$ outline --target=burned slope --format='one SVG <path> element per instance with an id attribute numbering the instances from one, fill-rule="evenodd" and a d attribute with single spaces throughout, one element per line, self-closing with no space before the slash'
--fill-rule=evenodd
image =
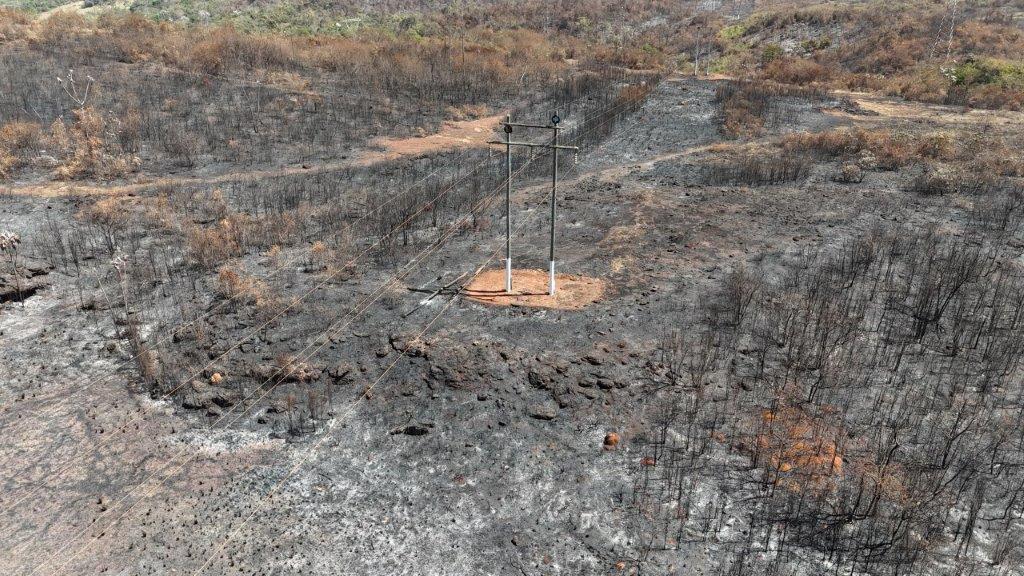
<path id="1" fill-rule="evenodd" d="M 659 388 L 662 333 L 689 320 L 691 304 L 729 271 L 722 259 L 761 249 L 765 239 L 730 208 L 723 218 L 722 208 L 745 199 L 742 189 L 652 184 L 648 177 L 662 170 L 686 170 L 679 157 L 662 158 L 664 151 L 648 150 L 649 134 L 665 128 L 660 119 L 676 114 L 702 119 L 676 134 L 677 152 L 700 149 L 718 138 L 712 108 L 713 86 L 672 80 L 660 86 L 642 111 L 572 175 L 561 210 L 566 270 L 610 279 L 614 288 L 605 300 L 577 312 L 494 307 L 456 300 L 421 341 L 415 335 L 442 308 L 442 301 L 422 307 L 399 294 L 390 320 L 374 315 L 374 329 L 356 329 L 332 343 L 331 355 L 344 355 L 347 349 L 366 350 L 359 361 L 334 372 L 344 377 L 335 392 L 335 423 L 323 443 L 315 436 L 296 445 L 288 464 L 260 468 L 211 494 L 187 499 L 176 510 L 188 510 L 182 520 L 161 519 L 152 526 L 173 535 L 199 521 L 200 536 L 192 536 L 185 559 L 176 548 L 160 547 L 145 555 L 147 566 L 201 562 L 212 554 L 216 566 L 327 573 L 349 568 L 358 572 L 463 573 L 467 571 L 598 573 L 639 560 L 645 538 L 635 530 L 632 469 L 643 466 L 652 394 Z M 536 201 L 522 206 L 522 218 L 535 218 L 520 239 L 523 266 L 543 265 L 543 192 Z M 212 525 L 218 506 L 239 501 L 244 515 L 255 514 L 221 551 L 226 534 Z M 798 192 L 775 187 L 770 197 L 778 212 L 791 211 L 792 219 L 808 222 Z M 715 546 L 687 546 L 687 563 L 712 571 L 722 564 Z M 605 167 L 604 154 L 626 151 L 638 160 L 635 165 Z M 790 232 L 769 210 L 762 219 L 777 237 Z M 739 452 L 723 461 L 723 477 L 746 460 Z M 502 244 L 496 238 L 472 252 L 482 259 Z M 436 266 L 456 270 L 465 257 L 448 256 Z M 850 218 L 845 212 L 827 217 L 835 223 Z M 611 432 L 623 439 L 617 444 L 604 442 Z M 417 311 L 398 322 L 393 312 Z M 311 553 L 319 548 L 338 551 L 328 556 Z M 841 204 L 845 189 L 828 196 Z M 720 229 L 708 228 L 712 215 Z M 387 550 L 369 557 L 368 549 Z M 393 364 L 383 381 L 378 375 Z"/>
<path id="2" fill-rule="evenodd" d="M 808 135 L 781 135 L 770 123 L 761 137 L 724 142 L 715 84 L 674 78 L 664 82 L 566 177 L 558 230 L 564 271 L 605 279 L 610 287 L 601 301 L 577 311 L 490 306 L 444 292 L 423 302 L 436 289 L 502 252 L 501 226 L 454 236 L 421 270 L 387 292 L 285 384 L 294 393 L 251 411 L 253 417 L 219 432 L 196 425 L 237 404 L 232 390 L 241 366 L 277 366 L 277 354 L 310 341 L 326 323 L 366 297 L 428 243 L 410 230 L 410 246 L 345 279 L 296 322 L 274 328 L 221 372 L 207 373 L 170 422 L 178 431 L 154 431 L 168 457 L 182 450 L 199 456 L 152 493 L 117 501 L 134 484 L 111 488 L 82 521 L 140 502 L 116 528 L 105 515 L 88 534 L 104 552 L 102 559 L 84 553 L 68 565 L 160 573 L 172 568 L 227 573 L 606 573 L 610 571 L 721 573 L 823 572 L 835 566 L 872 573 L 953 573 L 955 561 L 993 574 L 1016 563 L 1015 424 L 1002 424 L 1014 410 L 1017 211 L 1015 176 L 1001 176 L 988 187 L 913 186 L 925 166 L 952 175 L 979 157 L 957 140 L 949 151 L 934 147 L 931 125 L 904 125 L 898 134 L 882 134 L 884 117 L 863 125 L 819 101 L 787 97 L 772 104 Z M 516 267 L 545 267 L 547 186 L 524 183 L 516 200 Z M 231 335 L 250 314 L 243 307 L 210 324 L 211 335 Z M 299 286 L 318 264 L 304 254 L 284 280 Z M 784 155 L 806 167 L 791 177 L 775 178 L 773 162 Z M 862 171 L 859 181 L 835 178 L 850 163 Z"/>

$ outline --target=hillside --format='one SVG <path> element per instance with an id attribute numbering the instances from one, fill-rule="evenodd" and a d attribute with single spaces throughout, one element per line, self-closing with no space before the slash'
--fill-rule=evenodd
<path id="1" fill-rule="evenodd" d="M 0 463 L 0 574 L 597 575 L 601 574 L 1009 576 L 1024 566 L 1024 315 L 1024 96 L 1020 3 L 740 2 L 510 2 L 140 2 L 71 6 L 19 1 L 20 10 L 0 9 Z M 557 291 L 549 295 L 549 250 L 554 250 Z M 536 145 L 505 154 L 504 139 Z M 512 256 L 512 292 L 505 291 L 506 255 Z"/>

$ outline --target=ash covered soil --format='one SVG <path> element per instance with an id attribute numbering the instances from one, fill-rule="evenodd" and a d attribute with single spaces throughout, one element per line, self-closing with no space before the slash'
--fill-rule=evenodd
<path id="1" fill-rule="evenodd" d="M 131 374 L 92 381 L 126 354 L 108 310 L 120 298 L 115 284 L 80 295 L 75 282 L 61 274 L 37 270 L 48 282 L 21 303 L 9 301 L 0 313 L 0 389 L 4 435 L 3 529 L 6 546 L 0 565 L 4 574 L 190 574 L 200 569 L 217 574 L 610 574 L 637 564 L 645 532 L 636 528 L 636 489 L 657 397 L 661 341 L 715 291 L 725 276 L 742 265 L 780 271 L 786 261 L 842 242 L 885 221 L 949 223 L 956 218 L 948 200 L 903 194 L 899 172 L 870 170 L 856 186 L 834 182 L 835 163 L 818 161 L 799 182 L 749 186 L 712 183 L 707 166 L 750 145 L 726 143 L 718 130 L 713 83 L 672 76 L 661 82 L 639 111 L 619 124 L 612 135 L 564 176 L 558 228 L 560 271 L 605 280 L 603 299 L 578 311 L 486 305 L 445 291 L 427 300 L 432 289 L 482 266 L 501 268 L 502 225 L 479 235 L 458 235 L 328 339 L 319 353 L 305 364 L 303 382 L 314 382 L 329 396 L 309 421 L 297 425 L 283 393 L 247 405 L 241 399 L 253 389 L 200 385 L 176 404 L 135 393 Z M 694 492 L 715 511 L 707 534 L 679 540 L 675 550 L 643 553 L 646 565 L 668 574 L 716 574 L 746 527 L 742 487 L 755 481 L 744 454 L 722 442 L 711 447 L 715 473 Z M 370 265 L 205 372 L 231 382 L 318 341 L 327 324 L 402 269 Z M 514 203 L 516 268 L 546 269 L 547 185 L 538 179 L 520 184 Z M 857 122 L 884 123 L 886 118 L 835 112 L 835 105 L 785 99 L 786 122 L 770 126 L 766 140 L 791 131 L 817 131 Z M 4 197 L 0 227 L 45 229 L 49 212 L 75 211 L 75 198 Z M 210 321 L 210 359 L 256 326 L 245 310 L 233 310 Z M 745 391 L 713 374 L 701 402 L 716 403 Z M 298 270 L 284 280 L 295 294 L 310 284 Z M 219 416 L 242 403 L 241 417 L 222 423 Z"/>

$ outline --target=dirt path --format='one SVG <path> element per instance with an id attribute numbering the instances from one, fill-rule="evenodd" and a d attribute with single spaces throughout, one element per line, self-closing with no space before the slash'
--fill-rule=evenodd
<path id="1" fill-rule="evenodd" d="M 363 390 L 377 366 L 393 361 L 397 348 L 389 336 L 424 325 L 422 315 L 391 323 L 396 312 L 373 306 L 364 320 L 367 336 L 382 337 L 379 351 L 367 355 L 367 374 L 357 368 L 339 406 L 358 406 L 315 460 L 301 466 L 268 507 L 255 507 L 305 451 L 301 445 L 284 447 L 254 433 L 192 429 L 179 415 L 159 407 L 136 428 L 106 439 L 148 399 L 125 396 L 123 381 L 96 386 L 71 413 L 46 421 L 20 403 L 23 418 L 9 432 L 0 459 L 19 473 L 4 484 L 5 508 L 41 487 L 31 506 L 16 505 L 1 533 L 14 550 L 0 557 L 0 573 L 23 574 L 47 561 L 48 572 L 71 559 L 67 573 L 191 573 L 236 529 L 238 534 L 207 573 L 307 573 L 519 574 L 526 571 L 506 559 L 555 574 L 606 574 L 616 562 L 624 522 L 616 498 L 630 487 L 622 471 L 639 460 L 634 453 L 601 449 L 604 433 L 630 418 L 638 363 L 648 356 L 653 327 L 696 303 L 697 288 L 719 280 L 731 267 L 765 251 L 773 259 L 835 241 L 839 227 L 870 227 L 895 189 L 889 174 L 874 174 L 869 186 L 849 188 L 824 180 L 798 186 L 749 187 L 698 185 L 694 157 L 710 150 L 718 140 L 709 85 L 671 82 L 661 86 L 635 120 L 623 125 L 560 186 L 559 271 L 607 281 L 601 298 L 578 311 L 485 307 L 464 299 L 430 332 L 435 344 L 402 375 L 363 399 Z M 0 318 L 0 331 L 22 334 L 18 340 L 0 335 L 0 380 L 22 378 L 20 389 L 66 389 L 103 371 L 103 343 L 115 339 L 113 326 L 81 337 L 92 320 L 81 315 L 55 314 L 41 307 L 59 304 L 39 298 L 22 317 Z M 516 217 L 536 219 L 516 242 L 530 251 L 516 262 L 525 268 L 544 264 L 546 195 L 519 187 Z M 472 146 L 488 138 L 487 124 L 447 127 L 448 136 L 385 144 L 380 154 L 421 153 L 421 145 Z M 502 244 L 500 238 L 457 237 L 429 273 L 478 261 Z M 150 493 L 132 491 L 182 449 L 202 456 Z M 332 170 L 327 164 L 306 169 L 288 168 L 212 176 L 216 179 Z M 556 351 L 570 357 L 624 346 L 577 365 L 545 360 Z M 94 525 L 105 534 L 73 560 L 69 554 L 91 541 L 74 535 Z M 574 384 L 556 402 L 550 390 L 560 367 Z M 65 363 L 26 370 L 19 358 L 58 358 L 69 355 Z M 55 477 L 54 464 L 83 454 L 70 477 Z M 114 516 L 139 501 L 123 521 L 107 529 Z M 354 332 L 338 350 L 363 346 Z M 362 291 L 377 284 L 368 276 Z M 545 274 L 534 274 L 543 289 Z"/>
<path id="2" fill-rule="evenodd" d="M 373 142 L 384 148 L 384 154 L 391 157 L 423 155 L 446 149 L 485 146 L 487 141 L 493 134 L 495 129 L 503 119 L 504 113 L 473 120 L 447 122 L 439 133 L 420 137 L 397 139 L 378 139 Z"/>
<path id="3" fill-rule="evenodd" d="M 58 6 L 40 13 L 38 19 L 45 19 L 57 13 L 80 13 L 84 14 L 93 13 L 103 10 L 115 9 L 122 10 L 130 10 L 134 3 L 134 0 L 117 0 L 111 3 L 92 6 L 87 6 L 84 0 L 72 2 Z"/>
<path id="4" fill-rule="evenodd" d="M 407 156 L 421 156 L 445 150 L 484 147 L 504 115 L 500 113 L 478 119 L 448 122 L 435 134 L 401 139 L 379 138 L 372 141 L 374 147 L 348 159 L 323 163 L 227 172 L 208 176 L 158 177 L 144 174 L 135 182 L 116 184 L 66 182 L 47 182 L 16 185 L 4 188 L 12 194 L 45 197 L 72 195 L 116 195 L 135 194 L 167 186 L 185 186 L 216 185 L 253 179 L 267 179 L 303 174 L 314 175 L 393 160 Z M 839 110 L 826 111 L 829 115 L 860 124 L 890 123 L 894 120 L 921 121 L 944 126 L 982 125 L 1015 126 L 1024 123 L 1024 112 L 993 110 L 968 110 L 958 107 L 909 101 L 867 93 L 836 91 L 838 95 L 848 97 L 872 115 L 854 114 Z M 707 151 L 708 146 L 695 146 L 663 153 L 642 162 L 647 169 L 655 163 Z M 682 82 L 685 78 L 675 77 L 668 82 Z M 66 9 L 74 3 L 53 10 Z M 624 170 L 621 166 L 610 170 Z"/>
<path id="5" fill-rule="evenodd" d="M 42 197 L 52 197 L 70 195 L 120 195 L 133 194 L 168 186 L 176 187 L 185 186 L 216 185 L 246 180 L 275 178 L 300 174 L 313 175 L 332 172 L 348 168 L 367 166 L 408 156 L 421 156 L 447 150 L 484 147 L 503 115 L 499 114 L 478 119 L 446 123 L 438 133 L 419 137 L 399 139 L 380 138 L 371 143 L 378 149 L 364 151 L 353 158 L 325 163 L 250 170 L 242 170 L 207 176 L 189 176 L 161 178 L 143 174 L 136 182 L 119 184 L 61 182 L 48 182 L 8 186 L 4 191 L 19 195 Z"/>
<path id="6" fill-rule="evenodd" d="M 836 91 L 837 95 L 849 98 L 873 115 L 852 114 L 838 110 L 834 110 L 827 112 L 831 115 L 860 123 L 887 122 L 898 120 L 925 121 L 941 125 L 948 128 L 957 128 L 976 125 L 1017 126 L 1024 122 L 1024 112 L 1004 110 L 967 109 L 962 107 L 911 101 L 874 94 L 858 92 Z"/>

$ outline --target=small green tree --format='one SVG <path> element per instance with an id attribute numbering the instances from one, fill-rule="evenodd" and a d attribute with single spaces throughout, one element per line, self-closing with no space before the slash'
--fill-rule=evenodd
<path id="1" fill-rule="evenodd" d="M 762 51 L 761 59 L 762 65 L 766 65 L 779 58 L 783 55 L 783 49 L 777 44 L 768 44 Z"/>

